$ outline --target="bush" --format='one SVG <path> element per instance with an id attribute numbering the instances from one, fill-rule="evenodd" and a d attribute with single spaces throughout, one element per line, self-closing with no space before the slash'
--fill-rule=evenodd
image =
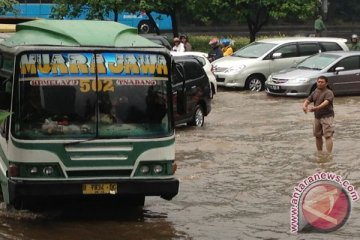
<path id="1" fill-rule="evenodd" d="M 206 53 L 210 50 L 209 41 L 216 36 L 189 36 L 189 41 L 191 44 L 194 52 L 195 51 L 206 52 Z M 248 44 L 249 44 L 249 38 L 243 37 L 234 37 L 228 36 L 230 37 L 225 37 L 232 40 L 233 42 L 233 47 L 234 51 L 235 51 Z M 220 39 L 223 37 L 217 37 Z"/>
<path id="2" fill-rule="evenodd" d="M 210 49 L 209 42 L 212 38 L 216 37 L 220 39 L 223 38 L 227 38 L 232 40 L 233 42 L 233 50 L 235 51 L 250 43 L 250 41 L 248 37 L 229 36 L 223 37 L 225 36 L 208 36 L 204 35 L 200 36 L 193 36 L 189 35 L 189 41 L 193 47 L 193 51 L 198 51 L 207 53 Z M 261 36 L 257 37 L 257 39 L 261 39 L 273 37 L 285 37 L 285 35 L 280 34 L 276 36 Z"/>

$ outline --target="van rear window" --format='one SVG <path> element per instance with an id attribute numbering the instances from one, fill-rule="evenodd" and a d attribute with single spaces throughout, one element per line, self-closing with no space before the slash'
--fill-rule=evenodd
<path id="1" fill-rule="evenodd" d="M 322 42 L 320 43 L 322 47 L 324 50 L 325 51 L 340 51 L 344 50 L 336 43 L 332 42 Z"/>
<path id="2" fill-rule="evenodd" d="M 319 53 L 321 51 L 320 47 L 318 43 L 301 43 L 299 44 L 300 56 L 308 56 Z"/>

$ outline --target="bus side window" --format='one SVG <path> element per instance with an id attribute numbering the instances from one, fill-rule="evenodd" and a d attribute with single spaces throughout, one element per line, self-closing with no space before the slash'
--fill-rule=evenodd
<path id="1" fill-rule="evenodd" d="M 6 111 L 10 110 L 11 98 L 11 94 L 12 82 L 11 78 L 1 78 L 0 81 L 1 81 L 0 94 L 0 109 L 2 110 L 6 110 Z"/>
<path id="2" fill-rule="evenodd" d="M 6 78 L 0 77 L 0 110 L 8 111 L 10 110 L 11 102 L 11 94 L 12 82 L 12 78 L 8 77 Z M 8 122 L 7 119 L 1 123 L 0 126 L 0 132 L 1 136 L 8 138 L 8 134 L 9 120 Z"/>

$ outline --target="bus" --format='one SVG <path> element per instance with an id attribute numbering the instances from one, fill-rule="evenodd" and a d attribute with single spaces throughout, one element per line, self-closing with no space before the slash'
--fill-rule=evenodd
<path id="1" fill-rule="evenodd" d="M 20 0 L 18 4 L 15 5 L 15 9 L 19 12 L 15 15 L 14 13 L 8 13 L 2 17 L 3 22 L 7 18 L 29 19 L 40 18 L 48 19 L 51 17 L 51 13 L 52 9 L 55 5 L 52 1 L 40 0 Z M 118 14 L 118 22 L 125 24 L 129 26 L 137 28 L 139 32 L 144 33 L 151 33 L 155 32 L 155 27 L 148 17 L 145 12 L 139 11 L 132 13 L 124 11 Z M 159 30 L 164 31 L 172 31 L 172 24 L 171 17 L 166 14 L 162 14 L 154 11 L 150 13 L 152 17 L 155 21 Z M 86 19 L 87 12 L 85 7 L 85 9 L 77 19 Z M 114 13 L 110 13 L 106 20 L 114 20 Z"/>
<path id="2" fill-rule="evenodd" d="M 119 23 L 107 21 L 73 20 L 53 20 L 41 19 L 15 25 L 17 31 L 0 41 L 0 120 L 3 120 L 0 126 L 0 179 L 3 198 L 7 206 L 20 206 L 24 203 L 38 199 L 69 197 L 90 198 L 109 198 L 121 201 L 125 199 L 136 205 L 143 205 L 146 196 L 157 196 L 170 201 L 178 192 L 179 182 L 174 175 L 176 170 L 175 155 L 175 137 L 173 113 L 173 97 L 171 87 L 171 57 L 166 49 L 138 35 L 136 29 Z"/>

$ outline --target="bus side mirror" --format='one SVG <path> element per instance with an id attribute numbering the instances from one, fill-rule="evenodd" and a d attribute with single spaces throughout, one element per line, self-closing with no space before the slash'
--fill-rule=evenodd
<path id="1" fill-rule="evenodd" d="M 0 109 L 3 110 L 9 110 L 10 108 L 11 101 L 11 97 L 10 93 L 4 91 L 0 91 Z"/>

